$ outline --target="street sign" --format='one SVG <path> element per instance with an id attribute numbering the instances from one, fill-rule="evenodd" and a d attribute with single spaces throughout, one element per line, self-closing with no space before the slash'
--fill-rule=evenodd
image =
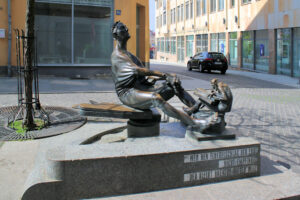
<path id="1" fill-rule="evenodd" d="M 121 15 L 121 10 L 116 10 L 116 15 Z"/>

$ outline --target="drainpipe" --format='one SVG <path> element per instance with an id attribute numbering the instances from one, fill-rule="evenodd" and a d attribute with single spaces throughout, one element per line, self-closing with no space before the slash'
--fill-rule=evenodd
<path id="1" fill-rule="evenodd" d="M 8 0 L 7 5 L 8 3 L 8 69 L 7 74 L 10 78 L 12 76 L 11 61 L 11 41 L 12 37 L 11 26 L 11 0 Z"/>

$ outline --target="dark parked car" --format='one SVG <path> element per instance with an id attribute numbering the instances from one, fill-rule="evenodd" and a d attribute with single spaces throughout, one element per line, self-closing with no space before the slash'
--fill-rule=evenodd
<path id="1" fill-rule="evenodd" d="M 227 69 L 228 69 L 228 63 L 226 58 L 222 53 L 214 52 L 201 52 L 191 57 L 187 64 L 187 68 L 189 71 L 193 69 L 198 69 L 201 71 L 199 72 L 204 72 L 206 70 L 210 72 L 212 70 L 217 70 L 221 71 L 221 74 L 225 74 Z"/>

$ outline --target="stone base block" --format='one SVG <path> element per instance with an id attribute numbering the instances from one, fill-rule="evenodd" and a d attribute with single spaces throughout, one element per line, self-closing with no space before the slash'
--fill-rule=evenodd
<path id="1" fill-rule="evenodd" d="M 44 172 L 45 168 L 41 169 L 43 176 L 47 177 L 47 181 L 40 177 L 30 185 L 23 195 L 23 199 L 74 199 L 93 198 L 107 196 L 146 192 L 165 189 L 199 185 L 202 184 L 256 176 L 260 176 L 260 144 L 256 141 L 250 138 L 240 137 L 234 140 L 222 140 L 206 141 L 195 143 L 191 143 L 184 138 L 185 129 L 173 125 L 171 128 L 165 127 L 161 127 L 161 136 L 157 137 L 139 138 L 129 138 L 123 142 L 85 145 L 69 145 L 50 150 L 47 157 L 48 162 L 55 163 L 55 175 L 52 176 L 58 178 L 49 179 L 46 172 Z M 40 196 L 44 194 L 49 194 L 46 196 Z"/>

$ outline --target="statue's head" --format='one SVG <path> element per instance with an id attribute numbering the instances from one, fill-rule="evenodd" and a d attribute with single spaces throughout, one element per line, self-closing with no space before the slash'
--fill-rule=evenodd
<path id="1" fill-rule="evenodd" d="M 116 22 L 115 22 L 112 28 L 112 32 L 113 38 L 119 41 L 123 41 L 125 40 L 127 41 L 130 37 L 130 33 L 129 35 L 128 29 L 122 22 L 118 21 Z"/>
<path id="2" fill-rule="evenodd" d="M 216 89 L 218 84 L 218 80 L 219 79 L 215 78 L 210 81 L 210 82 L 213 89 Z"/>

